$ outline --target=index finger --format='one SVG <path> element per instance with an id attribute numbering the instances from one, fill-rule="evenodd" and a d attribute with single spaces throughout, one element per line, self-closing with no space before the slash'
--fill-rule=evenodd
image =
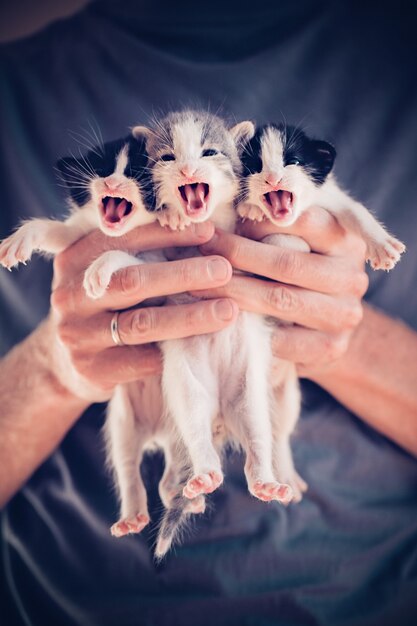
<path id="1" fill-rule="evenodd" d="M 359 285 L 363 285 L 364 280 L 362 274 L 354 264 L 343 258 L 296 251 L 277 247 L 269 244 L 251 240 L 241 236 L 218 230 L 209 242 L 200 247 L 204 254 L 216 254 L 225 257 L 235 268 L 280 282 L 297 286 L 324 293 L 342 293 L 350 290 L 356 291 Z"/>
<path id="2" fill-rule="evenodd" d="M 252 239 L 259 240 L 270 234 L 278 233 L 295 235 L 300 237 L 308 243 L 312 251 L 322 254 L 328 254 L 334 251 L 337 246 L 342 242 L 346 234 L 344 230 L 339 224 L 334 216 L 324 209 L 318 206 L 316 207 L 311 207 L 303 212 L 298 218 L 295 223 L 289 226 L 281 228 L 270 221 L 266 219 L 261 222 L 255 222 L 250 220 L 246 220 L 239 225 L 239 234 Z"/>
<path id="3" fill-rule="evenodd" d="M 58 265 L 75 273 L 82 271 L 104 252 L 111 250 L 122 250 L 135 255 L 142 251 L 168 247 L 185 246 L 197 246 L 209 240 L 214 233 L 214 225 L 210 222 L 194 224 L 181 231 L 175 231 L 162 227 L 155 222 L 134 229 L 119 237 L 111 237 L 104 235 L 98 228 L 77 241 L 59 255 Z"/>

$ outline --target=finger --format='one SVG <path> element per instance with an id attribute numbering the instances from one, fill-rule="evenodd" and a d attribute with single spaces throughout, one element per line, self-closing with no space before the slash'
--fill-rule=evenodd
<path id="1" fill-rule="evenodd" d="M 346 351 L 349 343 L 350 333 L 338 333 L 333 335 L 303 328 L 295 326 L 289 327 L 281 326 L 274 330 L 272 341 L 272 347 L 273 355 L 278 358 L 291 361 L 303 366 L 311 368 L 311 366 L 318 367 L 324 364 L 328 364 L 340 358 Z"/>
<path id="2" fill-rule="evenodd" d="M 103 385 L 108 385 L 121 384 L 136 381 L 149 376 L 158 375 L 162 372 L 162 358 L 159 349 L 155 346 L 124 346 L 110 348 L 97 354 L 94 363 L 94 368 L 99 373 L 100 379 Z"/>
<path id="3" fill-rule="evenodd" d="M 218 230 L 209 242 L 200 247 L 201 251 L 205 254 L 218 254 L 228 259 L 234 268 L 267 277 L 274 280 L 303 287 L 324 293 L 365 293 L 368 284 L 365 272 L 349 259 L 323 256 L 285 249 L 268 244 L 254 241 L 237 235 Z"/>
<path id="4" fill-rule="evenodd" d="M 227 286 L 212 290 L 192 293 L 201 297 L 228 297 L 236 301 L 239 309 L 273 317 L 286 321 L 296 323 L 306 327 L 332 333 L 344 328 L 349 329 L 354 328 L 362 318 L 362 307 L 356 298 L 347 296 L 338 298 L 304 289 L 250 277 L 235 276 Z"/>
<path id="5" fill-rule="evenodd" d="M 175 305 L 159 307 L 147 307 L 121 313 L 118 319 L 119 336 L 126 345 L 135 345 L 157 341 L 174 339 L 215 332 L 221 330 L 235 320 L 239 311 L 238 307 L 231 299 L 217 299 L 209 301 L 182 305 Z M 113 342 L 109 332 L 108 341 L 109 347 Z"/>
<path id="6" fill-rule="evenodd" d="M 174 231 L 161 227 L 157 222 L 136 228 L 119 237 L 106 237 L 99 229 L 95 230 L 79 240 L 55 258 L 55 269 L 60 276 L 65 272 L 77 273 L 89 265 L 104 252 L 115 249 L 129 252 L 135 255 L 142 251 L 157 249 L 174 246 L 188 246 L 199 245 L 210 239 L 214 231 L 212 222 L 207 222 L 192 225 L 181 231 Z"/>
<path id="7" fill-rule="evenodd" d="M 274 224 L 269 220 L 264 220 L 261 222 L 254 222 L 250 220 L 246 220 L 240 223 L 238 232 L 242 235 L 257 240 L 261 240 L 267 235 L 275 233 L 291 234 L 301 237 L 309 244 L 312 251 L 322 254 L 330 254 L 336 251 L 343 241 L 346 235 L 345 231 L 339 224 L 334 216 L 324 209 L 320 207 L 312 207 L 302 212 L 294 224 L 286 227 L 280 227 Z"/>
<path id="8" fill-rule="evenodd" d="M 136 345 L 209 333 L 221 330 L 235 320 L 239 312 L 238 305 L 229 299 L 218 299 L 181 305 L 169 305 L 161 307 L 147 307 L 121 312 L 118 316 L 118 331 L 121 341 L 127 345 Z M 81 353 L 99 352 L 115 345 L 111 333 L 111 321 L 113 317 L 112 313 L 104 312 L 88 318 L 77 317 L 73 319 L 69 318 L 59 324 L 58 330 L 61 341 L 71 349 Z"/>
<path id="9" fill-rule="evenodd" d="M 94 300 L 87 297 L 82 284 L 83 274 L 78 275 L 76 284 L 71 284 L 57 288 L 52 295 L 52 302 L 55 309 L 62 313 L 76 314 L 80 316 L 87 315 L 105 310 L 119 310 L 128 308 L 150 298 L 186 292 L 191 290 L 215 287 L 225 284 L 232 277 L 232 269 L 227 260 L 221 257 L 195 257 L 172 262 L 143 264 L 122 269 L 115 273 L 104 295 L 99 300 Z"/>

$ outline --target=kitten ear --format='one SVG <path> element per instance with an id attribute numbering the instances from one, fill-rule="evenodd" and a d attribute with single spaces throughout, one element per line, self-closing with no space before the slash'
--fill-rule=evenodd
<path id="1" fill-rule="evenodd" d="M 314 155 L 314 159 L 324 176 L 326 176 L 329 174 L 333 167 L 336 156 L 336 151 L 334 147 L 329 143 L 324 141 L 318 140 L 312 140 L 311 145 Z"/>
<path id="2" fill-rule="evenodd" d="M 144 141 L 146 143 L 153 135 L 154 137 L 154 133 L 152 130 L 145 126 L 140 126 L 140 125 L 132 128 L 132 134 L 135 139 Z"/>
<path id="3" fill-rule="evenodd" d="M 241 147 L 249 141 L 251 140 L 255 133 L 255 128 L 254 124 L 250 121 L 243 121 L 230 128 L 229 131 L 235 143 L 239 147 L 237 148 Z"/>

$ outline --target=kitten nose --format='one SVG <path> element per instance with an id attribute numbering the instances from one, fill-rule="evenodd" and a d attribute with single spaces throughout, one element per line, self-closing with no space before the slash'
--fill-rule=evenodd
<path id="1" fill-rule="evenodd" d="M 192 178 L 196 171 L 196 167 L 194 165 L 188 164 L 186 164 L 181 167 L 180 172 L 187 178 Z"/>
<path id="2" fill-rule="evenodd" d="M 111 191 L 115 191 L 116 190 L 120 187 L 122 183 L 118 177 L 114 176 L 109 176 L 104 179 L 104 183 L 107 188 Z"/>
<path id="3" fill-rule="evenodd" d="M 265 182 L 270 185 L 270 186 L 275 187 L 280 183 L 282 177 L 281 176 L 271 172 L 266 175 Z"/>

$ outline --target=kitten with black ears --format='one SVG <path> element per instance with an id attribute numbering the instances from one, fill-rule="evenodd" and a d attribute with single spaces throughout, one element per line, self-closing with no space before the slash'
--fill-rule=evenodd
<path id="1" fill-rule="evenodd" d="M 324 141 L 310 139 L 300 128 L 270 124 L 257 129 L 256 133 L 246 145 L 242 154 L 243 174 L 237 210 L 241 218 L 257 221 L 266 219 L 283 228 L 294 223 L 303 211 L 314 205 L 321 206 L 334 216 L 341 226 L 360 235 L 367 245 L 367 258 L 374 269 L 392 269 L 406 248 L 402 243 L 387 233 L 366 208 L 340 189 L 331 172 L 336 155 L 335 147 Z M 290 439 L 299 417 L 301 400 L 297 373 L 294 363 L 282 360 L 275 369 L 277 375 L 273 382 L 274 396 L 272 424 L 274 452 L 273 457 L 276 476 L 279 481 L 287 482 L 292 486 L 296 500 L 300 500 L 307 486 L 294 470 Z M 281 247 L 308 253 L 310 249 L 305 241 L 292 235 L 275 234 L 264 237 L 263 242 Z"/>
<path id="2" fill-rule="evenodd" d="M 69 191 L 70 216 L 63 222 L 37 218 L 26 223 L 0 245 L 0 262 L 9 269 L 20 262 L 27 262 L 34 251 L 50 254 L 57 254 L 97 227 L 107 236 L 118 237 L 134 228 L 155 221 L 153 206 L 153 187 L 148 175 L 147 158 L 143 142 L 130 136 L 92 148 L 86 156 L 64 158 L 56 165 Z M 113 470 L 117 491 L 121 501 L 121 518 L 112 527 L 113 536 L 121 536 L 131 532 L 140 532 L 149 521 L 145 489 L 139 473 L 139 464 L 145 450 L 156 446 L 164 449 L 166 469 L 159 486 L 160 495 L 166 507 L 170 505 L 177 478 L 190 464 L 184 447 L 172 421 L 161 417 L 163 412 L 160 400 L 160 377 L 132 385 L 120 385 L 116 387 L 109 405 L 105 431 L 108 464 Z M 129 265 L 132 257 L 124 252 L 115 250 L 105 253 L 90 265 L 84 276 L 84 288 L 90 298 L 97 298 L 103 294 L 115 269 Z M 204 498 L 197 498 L 192 501 L 186 500 L 179 516 L 176 509 L 169 513 L 178 525 L 188 514 L 204 511 Z M 149 251 L 134 258 L 134 263 L 165 262 L 166 258 L 161 251 Z M 71 387 L 75 393 L 83 396 L 84 384 L 81 377 L 71 377 Z M 137 420 L 132 407 L 136 408 L 137 390 L 139 386 L 142 401 L 136 411 L 142 420 Z M 59 345 L 63 360 L 67 358 L 64 346 Z M 68 378 L 72 370 L 68 363 Z"/>
<path id="3" fill-rule="evenodd" d="M 85 156 L 65 158 L 58 162 L 57 167 L 69 190 L 69 217 L 63 222 L 50 219 L 33 219 L 26 222 L 0 244 L 0 264 L 9 269 L 18 264 L 28 262 L 35 251 L 53 255 L 59 253 L 83 236 L 97 228 L 109 236 L 120 236 L 135 227 L 153 222 L 155 218 L 147 209 L 152 201 L 152 186 L 147 175 L 147 159 L 143 143 L 131 136 L 95 147 Z"/>
<path id="4" fill-rule="evenodd" d="M 333 146 L 324 141 L 311 139 L 299 128 L 283 125 L 270 124 L 257 129 L 253 138 L 248 142 L 242 155 L 244 173 L 238 210 L 240 216 L 258 221 L 267 218 L 277 225 L 284 227 L 294 223 L 301 213 L 309 207 L 317 205 L 329 211 L 346 230 L 355 232 L 363 239 L 367 246 L 367 259 L 374 269 L 391 270 L 405 250 L 404 244 L 390 235 L 368 210 L 365 206 L 356 201 L 340 188 L 332 173 L 336 152 Z"/>

